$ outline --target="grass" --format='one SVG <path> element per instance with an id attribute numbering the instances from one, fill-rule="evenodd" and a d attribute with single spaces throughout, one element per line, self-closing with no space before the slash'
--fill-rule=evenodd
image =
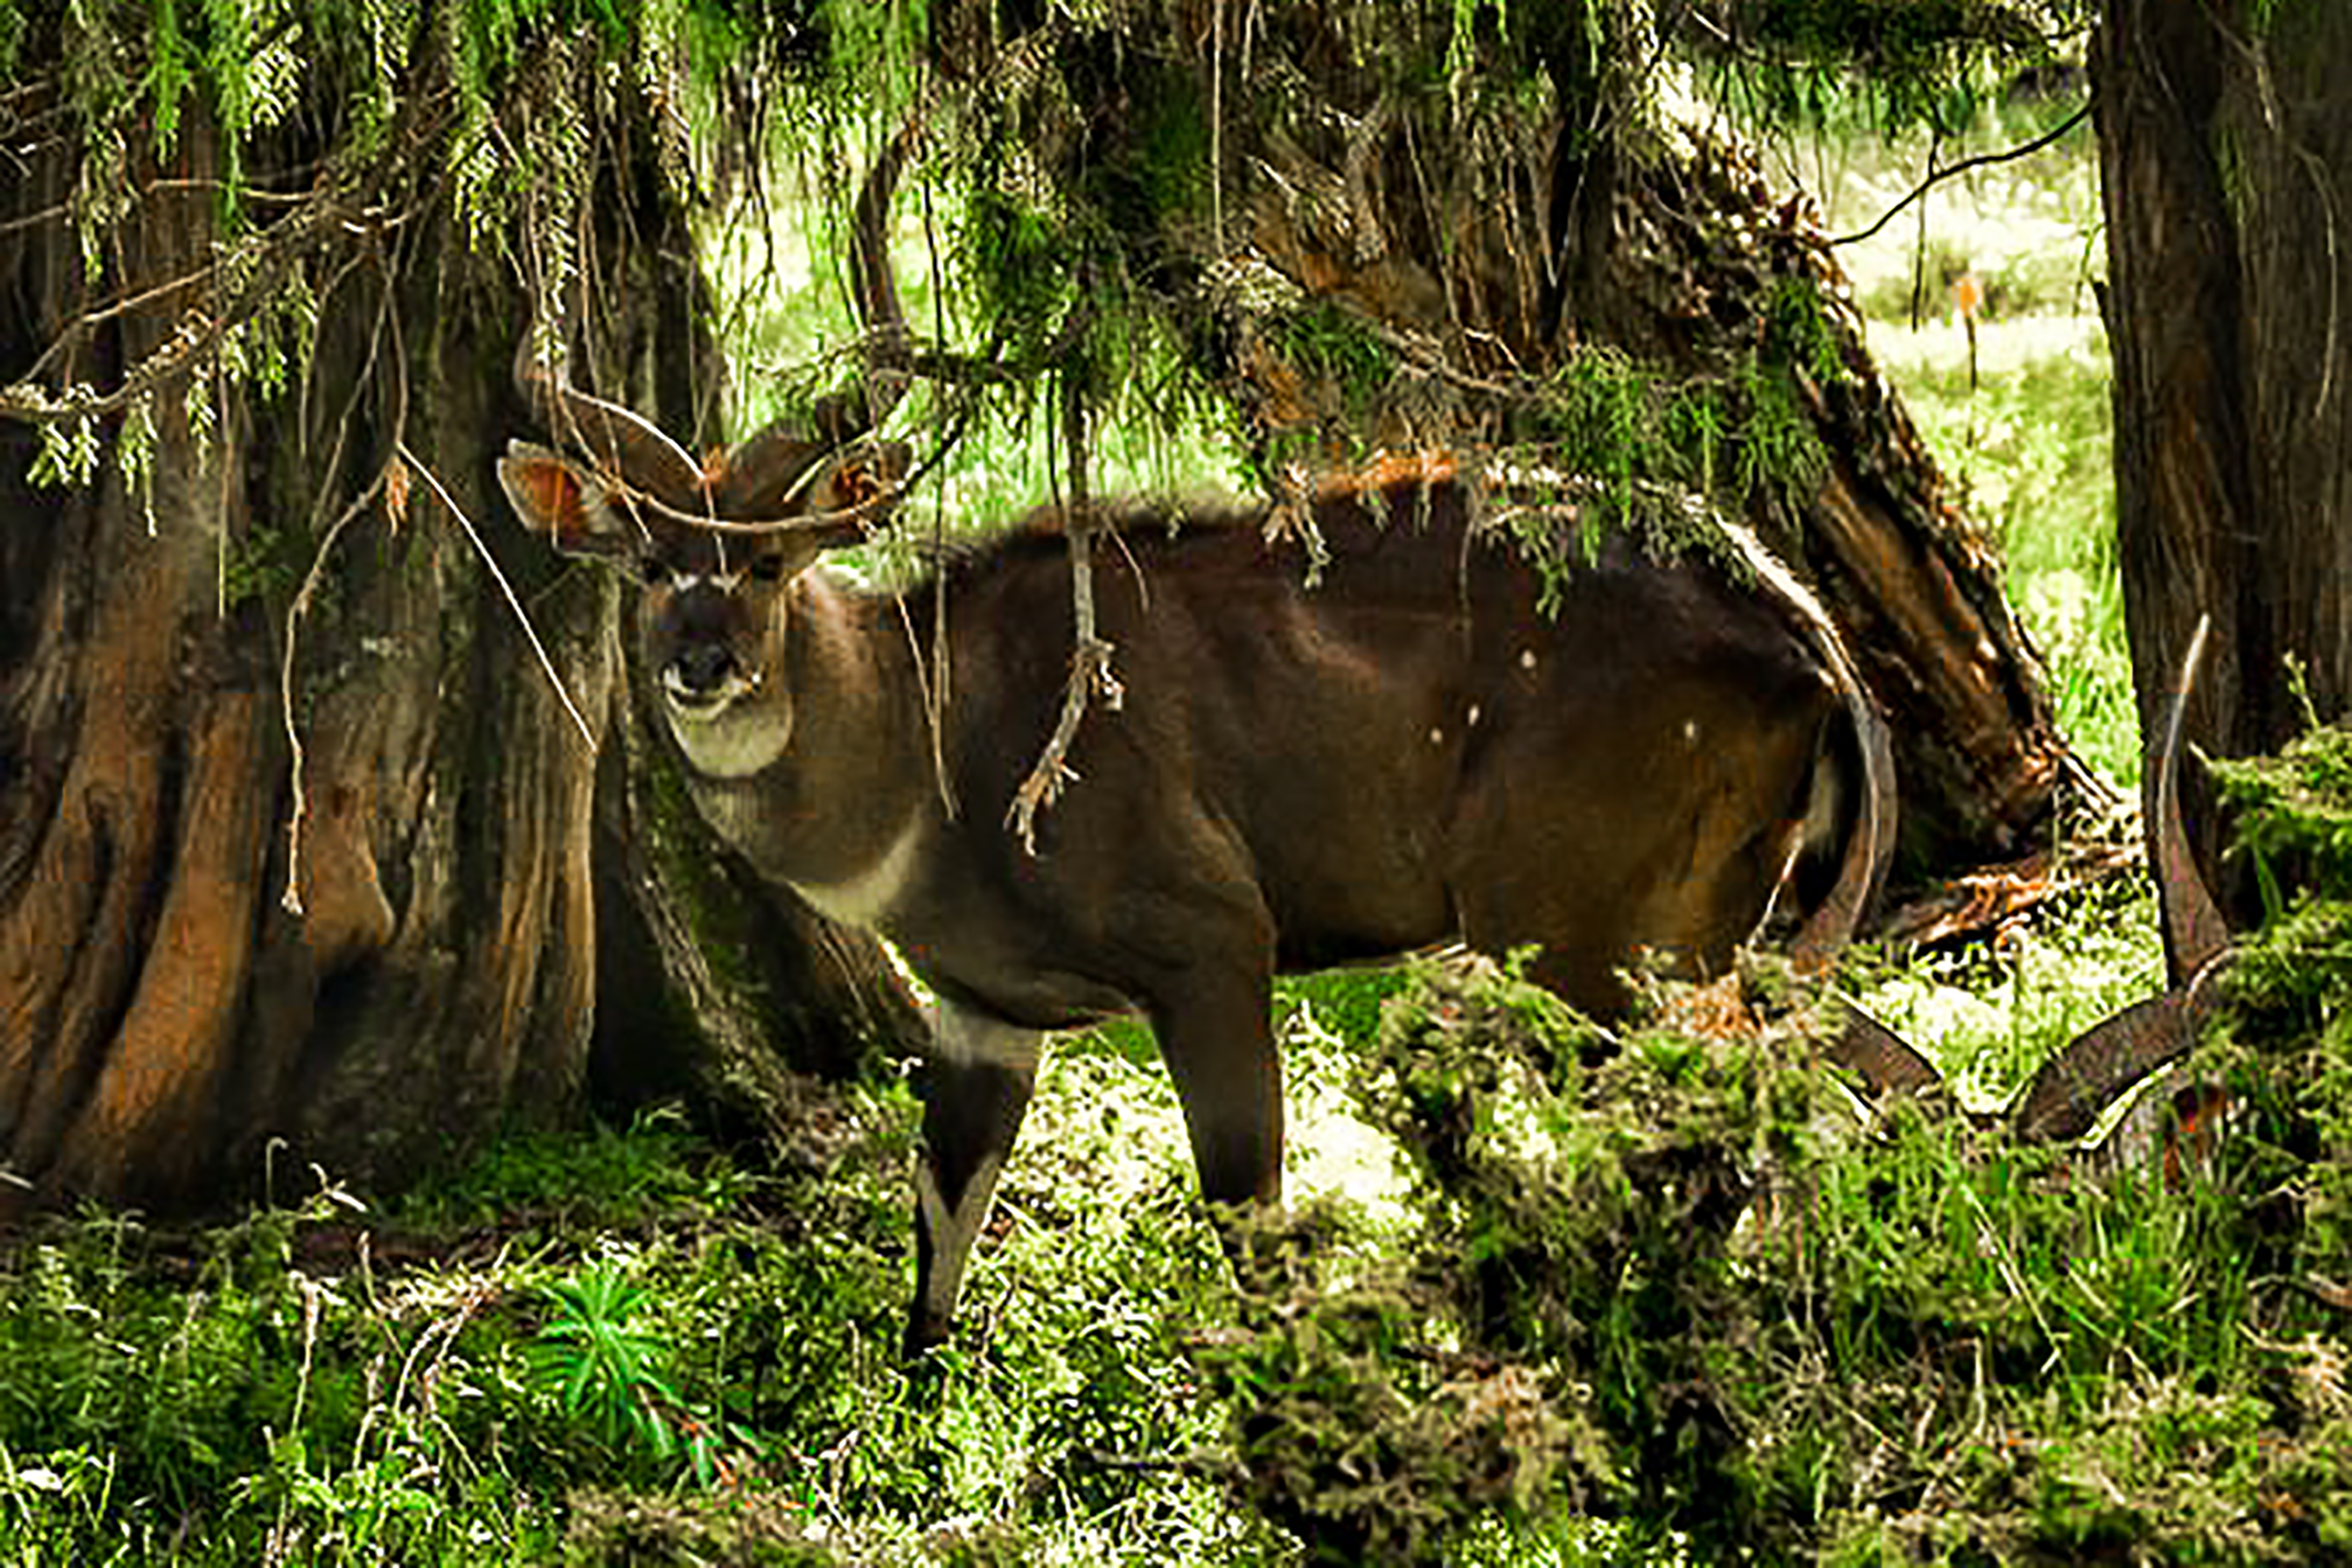
<path id="1" fill-rule="evenodd" d="M 2094 317 L 2039 316 L 1980 322 L 1974 346 L 1958 321 L 1931 322 L 1915 332 L 1902 324 L 1872 323 L 1872 350 L 1902 392 L 1927 442 L 1958 489 L 1964 508 L 1999 545 L 2010 598 L 2042 663 L 2063 733 L 2102 777 L 2128 790 L 2137 786 L 2141 752 L 2116 558 L 2109 365 L 2103 329 Z"/>
<path id="2" fill-rule="evenodd" d="M 2012 603 L 2043 663 L 2063 732 L 2101 776 L 2129 791 L 2138 784 L 2140 749 L 2115 554 L 2109 357 L 2091 284 L 2105 271 L 2096 154 L 2086 125 L 2045 151 L 1939 183 L 1870 239 L 1837 247 L 1865 316 L 1871 351 L 1902 393 L 1930 448 L 1958 488 L 1964 510 L 1999 547 Z M 1868 137 L 1791 138 L 1776 149 L 1776 160 L 1818 196 L 1831 235 L 1859 234 L 1915 190 L 1931 152 L 1919 137 L 1890 148 Z M 2063 108 L 1992 114 L 1971 145 L 1940 148 L 1940 164 L 2025 142 Z M 1965 286 L 1979 298 L 1973 336 L 1959 307 Z"/>
<path id="3" fill-rule="evenodd" d="M 2082 889 L 2038 910 L 2030 921 L 2009 925 L 1989 941 L 1958 949 L 1852 960 L 1846 974 L 1870 1013 L 1928 1052 L 1965 1105 L 1984 1111 L 2008 1102 L 2052 1052 L 2107 1015 L 2164 990 L 2165 974 L 2154 896 L 2145 878 L 2135 875 Z"/>

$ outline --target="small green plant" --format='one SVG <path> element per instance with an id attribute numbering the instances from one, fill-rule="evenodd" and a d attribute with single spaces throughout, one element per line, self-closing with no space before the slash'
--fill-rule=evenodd
<path id="1" fill-rule="evenodd" d="M 2228 982 L 2235 1008 L 2228 1032 L 2237 1052 L 2238 1089 L 2253 1111 L 2246 1179 L 2293 1194 L 2293 1264 L 2340 1283 L 2352 1251 L 2352 729 L 2317 724 L 2272 758 L 2212 763 L 2239 832 L 2235 859 L 2250 865 L 2268 916 L 2259 934 L 2239 945 Z"/>
<path id="2" fill-rule="evenodd" d="M 627 1279 L 614 1264 L 600 1263 L 576 1276 L 547 1284 L 542 1289 L 554 1312 L 532 1341 L 529 1360 L 541 1385 L 557 1393 L 567 1416 L 586 1421 L 609 1450 L 637 1449 L 666 1460 L 677 1449 L 677 1415 L 682 1403 L 672 1380 L 673 1349 L 641 1323 L 651 1292 Z"/>

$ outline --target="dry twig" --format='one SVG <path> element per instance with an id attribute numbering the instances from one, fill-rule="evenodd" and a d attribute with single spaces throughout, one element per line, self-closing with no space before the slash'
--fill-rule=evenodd
<path id="1" fill-rule="evenodd" d="M 1063 424 L 1068 458 L 1070 491 L 1065 512 L 1074 619 L 1073 648 L 1059 718 L 1036 765 L 1016 791 L 1007 815 L 1007 826 L 1019 836 L 1026 853 L 1037 854 L 1035 830 L 1038 812 L 1053 805 L 1075 776 L 1066 759 L 1092 695 L 1099 695 L 1110 710 L 1117 711 L 1123 703 L 1123 691 L 1111 667 L 1112 646 L 1098 635 L 1092 593 L 1090 542 L 1096 526 L 1088 482 L 1088 451 L 1082 378 L 1070 373 L 1062 378 Z"/>

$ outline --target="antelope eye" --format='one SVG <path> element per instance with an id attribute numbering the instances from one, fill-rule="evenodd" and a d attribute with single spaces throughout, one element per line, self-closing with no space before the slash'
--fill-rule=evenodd
<path id="1" fill-rule="evenodd" d="M 751 561 L 748 567 L 749 574 L 753 579 L 764 582 L 776 582 L 783 577 L 784 560 L 781 554 L 770 553 L 757 556 Z"/>
<path id="2" fill-rule="evenodd" d="M 659 558 L 651 554 L 639 557 L 638 565 L 642 581 L 648 586 L 657 586 L 667 581 L 670 575 L 669 566 Z"/>

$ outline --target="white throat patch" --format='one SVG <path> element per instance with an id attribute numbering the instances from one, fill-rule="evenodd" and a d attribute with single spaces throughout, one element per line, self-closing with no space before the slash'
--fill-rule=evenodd
<path id="1" fill-rule="evenodd" d="M 790 703 L 754 704 L 746 701 L 757 689 L 750 687 L 712 708 L 697 709 L 680 705 L 664 691 L 663 706 L 671 730 L 694 771 L 716 779 L 737 780 L 756 774 L 777 761 L 789 747 L 793 726 Z"/>

